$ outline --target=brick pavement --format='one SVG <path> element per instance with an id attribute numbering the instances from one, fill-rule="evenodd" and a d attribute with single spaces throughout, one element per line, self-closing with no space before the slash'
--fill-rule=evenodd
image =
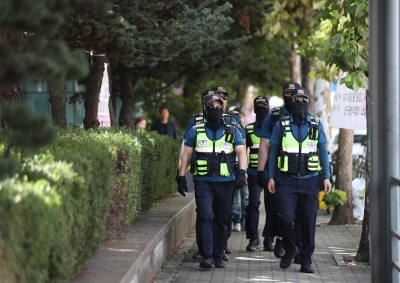
<path id="1" fill-rule="evenodd" d="M 326 225 L 330 219 L 331 215 L 327 215 L 325 211 L 318 211 L 316 237 L 316 247 L 313 257 L 314 274 L 306 274 L 299 272 L 300 265 L 295 264 L 283 271 L 279 266 L 279 259 L 275 258 L 272 252 L 266 252 L 261 249 L 251 253 L 245 251 L 248 242 L 244 232 L 233 232 L 228 244 L 232 251 L 224 269 L 203 269 L 199 267 L 199 262 L 192 260 L 192 255 L 197 251 L 194 230 L 176 250 L 173 256 L 164 264 L 165 268 L 159 272 L 159 276 L 152 282 L 163 283 L 169 282 L 186 283 L 211 282 L 315 282 L 353 283 L 358 282 L 366 283 L 371 281 L 370 267 L 363 265 L 347 265 L 341 266 L 336 263 L 334 256 L 354 256 L 357 251 L 361 233 L 361 224 L 355 225 L 344 225 L 336 226 Z M 259 228 L 261 238 L 265 214 L 262 210 Z"/>

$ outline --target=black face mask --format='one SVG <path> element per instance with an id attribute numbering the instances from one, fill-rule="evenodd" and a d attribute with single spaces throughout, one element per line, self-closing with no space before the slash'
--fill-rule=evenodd
<path id="1" fill-rule="evenodd" d="M 222 118 L 224 111 L 224 109 L 220 108 L 222 109 L 207 108 L 207 113 L 206 117 L 208 126 L 214 131 L 218 129 L 218 128 L 222 123 Z"/>
<path id="2" fill-rule="evenodd" d="M 292 116 L 296 124 L 300 124 L 304 122 L 309 112 L 308 109 L 309 103 L 291 103 L 292 108 L 291 111 Z"/>
<path id="3" fill-rule="evenodd" d="M 290 113 L 292 110 L 291 104 L 292 105 L 291 99 L 290 95 L 289 97 L 285 96 L 283 96 L 285 105 L 285 107 Z"/>
<path id="4" fill-rule="evenodd" d="M 270 109 L 268 108 L 258 107 L 254 107 L 254 111 L 256 115 L 256 121 L 259 125 L 263 125 L 262 124 L 266 116 L 268 116 L 270 113 Z"/>

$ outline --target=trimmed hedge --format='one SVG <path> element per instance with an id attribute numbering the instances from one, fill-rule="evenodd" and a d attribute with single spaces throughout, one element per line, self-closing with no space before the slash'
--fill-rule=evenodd
<path id="1" fill-rule="evenodd" d="M 67 282 L 85 266 L 86 261 L 92 257 L 104 240 L 113 241 L 125 232 L 143 210 L 147 209 L 166 196 L 176 192 L 175 177 L 178 159 L 179 145 L 173 139 L 150 132 L 138 132 L 127 129 L 101 129 L 86 131 L 81 128 L 69 128 L 59 132 L 58 140 L 36 155 L 24 158 L 18 176 L 0 182 L 0 275 L 4 282 Z"/>

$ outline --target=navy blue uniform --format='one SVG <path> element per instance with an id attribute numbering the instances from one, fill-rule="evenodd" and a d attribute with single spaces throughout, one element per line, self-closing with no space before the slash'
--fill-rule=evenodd
<path id="1" fill-rule="evenodd" d="M 279 226 L 279 222 L 278 205 L 277 196 L 270 193 L 267 188 L 264 192 L 264 202 L 266 213 L 267 213 L 264 227 L 262 235 L 264 238 L 264 246 L 267 243 L 274 243 L 274 237 L 281 237 L 281 234 Z M 273 114 L 269 115 L 265 118 L 263 122 L 262 127 L 260 138 L 262 138 L 270 140 L 273 128 L 272 119 L 278 119 L 278 123 L 281 116 L 286 116 L 291 114 L 286 107 L 281 107 L 281 112 L 279 113 L 279 117 L 273 117 Z M 301 229 L 295 234 L 298 239 L 297 235 L 301 235 Z M 298 247 L 302 246 L 300 240 L 298 240 Z M 295 229 L 300 229 L 299 225 L 295 225 Z"/>
<path id="2" fill-rule="evenodd" d="M 246 238 L 249 239 L 259 240 L 258 228 L 259 220 L 259 207 L 261 203 L 260 198 L 261 193 L 263 188 L 260 187 L 257 183 L 257 168 L 248 167 L 247 172 L 248 176 L 248 180 L 249 200 L 248 205 L 246 209 L 246 218 L 245 222 L 246 228 Z M 261 125 L 256 122 L 254 124 L 254 132 L 256 136 L 260 137 L 262 129 L 261 130 Z M 268 172 L 266 166 L 264 172 L 267 178 L 268 176 Z M 266 194 L 264 191 L 264 195 Z"/>
<path id="3" fill-rule="evenodd" d="M 318 172 L 312 172 L 308 174 L 300 176 L 279 172 L 274 177 L 278 156 L 278 150 L 281 144 L 282 135 L 281 130 L 281 126 L 278 121 L 273 130 L 270 140 L 271 149 L 269 156 L 269 178 L 274 178 L 276 183 L 276 191 L 279 207 L 278 206 L 281 222 L 281 228 L 283 244 L 286 252 L 293 253 L 296 248 L 296 242 L 293 225 L 297 213 L 300 220 L 301 218 L 301 241 L 302 245 L 299 251 L 301 264 L 311 264 L 311 257 L 315 248 L 315 230 L 317 210 L 318 190 L 319 192 L 318 181 L 319 179 Z M 329 179 L 330 175 L 326 145 L 327 141 L 321 122 L 319 123 L 318 150 L 319 159 L 323 170 L 322 172 L 324 179 Z M 292 116 L 290 116 L 290 125 L 294 138 L 299 141 L 303 141 L 307 136 L 311 121 L 309 115 L 305 122 L 299 127 L 293 120 Z"/>
<path id="4" fill-rule="evenodd" d="M 202 256 L 209 256 L 218 257 L 222 255 L 222 252 L 227 241 L 228 220 L 229 212 L 232 206 L 229 196 L 233 195 L 235 175 L 233 174 L 227 176 L 218 176 L 214 177 L 193 175 L 195 194 L 195 199 L 197 207 L 196 231 L 196 235 L 199 251 Z M 192 127 L 186 134 L 185 145 L 192 148 L 196 148 L 196 127 Z M 214 132 L 208 128 L 206 122 L 206 136 L 212 140 L 219 140 L 224 134 L 224 124 Z M 233 142 L 233 146 L 244 145 L 244 141 L 239 132 L 238 128 L 235 127 L 235 138 Z"/>

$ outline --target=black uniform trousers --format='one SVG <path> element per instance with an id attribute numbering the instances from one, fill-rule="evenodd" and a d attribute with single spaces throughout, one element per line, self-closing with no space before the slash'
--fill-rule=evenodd
<path id="1" fill-rule="evenodd" d="M 277 192 L 279 207 L 280 222 L 282 235 L 282 243 L 286 253 L 294 253 L 297 244 L 294 227 L 296 225 L 300 225 L 298 232 L 301 230 L 300 240 L 301 246 L 300 251 L 300 260 L 302 264 L 311 264 L 311 257 L 315 248 L 315 231 L 317 212 L 318 188 L 319 176 L 303 179 L 298 179 L 284 173 L 279 173 L 275 179 L 277 186 Z M 296 223 L 294 223 L 296 218 Z"/>
<path id="2" fill-rule="evenodd" d="M 233 194 L 234 186 L 234 182 L 222 182 L 218 183 L 214 182 L 194 181 L 195 199 L 197 207 L 196 236 L 200 254 L 205 258 L 214 257 L 214 258 L 222 256 L 222 252 L 227 242 L 227 236 L 229 212 L 232 206 L 231 198 L 229 197 Z"/>
<path id="3" fill-rule="evenodd" d="M 247 180 L 248 180 L 249 200 L 248 205 L 246 208 L 246 216 L 245 220 L 246 232 L 246 238 L 256 240 L 254 239 L 259 239 L 258 231 L 259 219 L 259 207 L 261 203 L 260 199 L 261 191 L 264 189 L 257 184 L 257 177 L 249 174 Z"/>
<path id="4" fill-rule="evenodd" d="M 271 194 L 267 188 L 264 191 L 264 201 L 266 213 L 265 225 L 262 234 L 264 238 L 264 244 L 269 242 L 273 243 L 275 236 L 281 236 L 279 221 L 280 222 L 278 210 L 279 205 L 277 196 L 275 194 Z"/>

